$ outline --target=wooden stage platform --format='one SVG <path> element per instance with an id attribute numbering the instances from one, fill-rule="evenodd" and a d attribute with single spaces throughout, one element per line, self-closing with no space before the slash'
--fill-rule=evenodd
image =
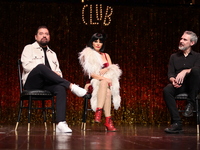
<path id="1" fill-rule="evenodd" d="M 137 125 L 115 126 L 119 130 L 116 132 L 105 132 L 103 125 L 93 125 L 87 125 L 87 131 L 81 131 L 79 126 L 69 126 L 73 131 L 72 133 L 56 134 L 48 124 L 49 129 L 46 132 L 43 125 L 31 126 L 31 132 L 27 133 L 27 125 L 20 125 L 17 132 L 14 131 L 14 126 L 0 126 L 0 149 L 3 150 L 41 150 L 55 150 L 59 149 L 70 150 L 150 150 L 199 150 L 199 135 L 196 134 L 196 125 L 183 126 L 184 132 L 180 134 L 165 134 L 164 129 L 168 126 L 147 126 Z"/>

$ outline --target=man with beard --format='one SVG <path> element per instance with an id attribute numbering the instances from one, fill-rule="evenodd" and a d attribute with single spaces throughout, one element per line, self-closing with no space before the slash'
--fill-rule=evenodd
<path id="1" fill-rule="evenodd" d="M 37 31 L 35 35 L 35 39 L 36 41 L 32 44 L 26 45 L 22 53 L 21 58 L 23 68 L 22 81 L 23 79 L 24 89 L 27 90 L 33 90 L 37 89 L 48 90 L 53 93 L 56 97 L 56 122 L 58 123 L 56 127 L 56 132 L 72 132 L 72 131 L 68 126 L 65 119 L 66 117 L 66 89 L 70 89 L 73 93 L 80 97 L 84 96 L 85 95 L 87 91 L 84 89 L 62 78 L 62 73 L 59 67 L 59 62 L 58 62 L 56 53 L 49 48 L 48 44 L 50 40 L 50 36 L 48 28 L 45 26 L 40 26 Z"/>
<path id="2" fill-rule="evenodd" d="M 171 83 L 166 86 L 163 90 L 163 93 L 164 99 L 169 110 L 171 117 L 171 127 L 165 129 L 166 134 L 167 133 L 179 133 L 183 131 L 182 128 L 182 123 L 181 119 L 179 115 L 178 109 L 176 105 L 175 96 L 179 94 L 184 92 L 188 93 L 187 105 L 186 105 L 184 113 L 183 111 L 183 116 L 187 117 L 191 117 L 193 114 L 193 110 L 195 106 L 195 98 L 197 95 L 199 91 L 200 77 L 200 54 L 192 50 L 192 46 L 196 44 L 198 39 L 195 33 L 191 31 L 185 31 L 182 36 L 179 43 L 179 51 L 176 53 L 172 54 L 169 61 L 168 72 L 168 78 Z"/>

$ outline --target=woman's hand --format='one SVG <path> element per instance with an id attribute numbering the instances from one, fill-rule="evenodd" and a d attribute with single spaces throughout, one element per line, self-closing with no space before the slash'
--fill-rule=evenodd
<path id="1" fill-rule="evenodd" d="M 105 69 L 101 69 L 99 72 L 102 77 L 108 70 L 108 68 L 103 68 Z"/>
<path id="2" fill-rule="evenodd" d="M 112 86 L 112 82 L 111 79 L 107 78 L 105 78 L 106 82 L 107 80 L 108 86 Z"/>

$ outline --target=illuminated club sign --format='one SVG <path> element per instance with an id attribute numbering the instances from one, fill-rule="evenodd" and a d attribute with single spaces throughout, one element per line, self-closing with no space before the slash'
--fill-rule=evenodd
<path id="1" fill-rule="evenodd" d="M 105 12 L 104 10 L 103 12 L 103 8 L 102 4 L 98 4 L 94 5 L 90 4 L 87 4 L 83 6 L 82 11 L 82 20 L 85 25 L 97 25 L 101 23 L 102 22 L 104 26 L 108 26 L 111 22 L 111 17 L 113 13 L 113 8 L 109 6 L 104 7 Z"/>

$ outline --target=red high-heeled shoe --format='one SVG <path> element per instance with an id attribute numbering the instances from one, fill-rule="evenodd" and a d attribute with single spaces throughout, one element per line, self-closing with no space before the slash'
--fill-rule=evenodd
<path id="1" fill-rule="evenodd" d="M 95 122 L 100 123 L 101 122 L 101 118 L 103 109 L 101 108 L 96 108 L 95 117 Z"/>
<path id="2" fill-rule="evenodd" d="M 114 127 L 113 122 L 111 116 L 107 117 L 106 116 L 106 121 L 104 125 L 105 125 L 107 131 L 110 132 L 116 132 L 116 128 Z"/>

